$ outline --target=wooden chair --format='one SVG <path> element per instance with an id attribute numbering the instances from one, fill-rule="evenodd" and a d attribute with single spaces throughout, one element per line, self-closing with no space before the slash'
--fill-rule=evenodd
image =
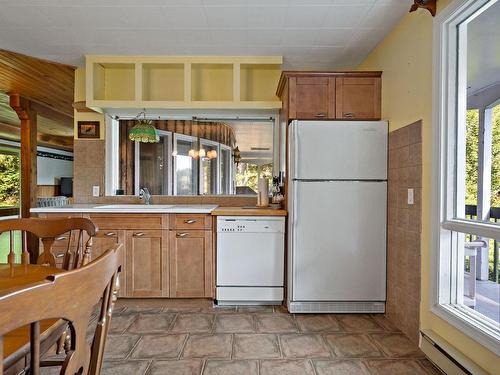
<path id="1" fill-rule="evenodd" d="M 92 237 L 96 235 L 97 229 L 91 220 L 84 218 L 68 218 L 54 219 L 24 218 L 22 219 L 16 219 L 0 221 L 0 233 L 9 232 L 10 238 L 10 249 L 8 257 L 8 263 L 12 264 L 16 263 L 16 258 L 14 250 L 14 232 L 18 231 L 22 232 L 23 243 L 21 257 L 21 263 L 25 264 L 29 263 L 29 253 L 27 247 L 27 234 L 30 233 L 40 238 L 43 245 L 43 251 L 38 257 L 37 264 L 45 264 L 55 267 L 58 265 L 56 258 L 62 258 L 62 264 L 59 264 L 63 269 L 68 270 L 77 268 L 89 262 L 91 258 Z M 56 247 L 59 251 L 55 254 L 53 252 Z"/>
<path id="2" fill-rule="evenodd" d="M 40 375 L 40 366 L 49 365 L 61 365 L 60 375 L 99 375 L 102 363 L 105 343 L 114 304 L 117 294 L 117 281 L 122 259 L 122 245 L 118 244 L 90 263 L 80 268 L 50 276 L 45 280 L 25 288 L 14 288 L 0 295 L 0 315 L 2 319 L 0 326 L 0 348 L 2 347 L 4 335 L 21 326 L 30 325 L 30 375 Z M 43 363 L 40 359 L 40 321 L 54 318 L 66 320 L 70 328 L 71 336 L 71 346 L 63 361 Z M 94 307 L 100 302 L 100 310 L 98 322 L 92 343 L 88 344 L 86 340 L 86 334 Z M 3 359 L 0 353 L 0 374 L 3 374 Z"/>
<path id="3" fill-rule="evenodd" d="M 22 241 L 22 250 L 20 262 L 28 265 L 30 257 L 27 247 L 27 237 L 29 232 L 39 238 L 43 246 L 43 252 L 37 257 L 37 264 L 59 267 L 66 270 L 76 269 L 90 262 L 91 256 L 92 237 L 97 233 L 97 229 L 91 220 L 84 218 L 66 218 L 54 219 L 25 218 L 0 221 L 0 234 L 8 232 L 10 240 L 10 247 L 7 260 L 9 264 L 15 264 L 18 260 L 14 251 L 14 233 L 20 230 Z M 10 333 L 9 344 L 3 351 L 7 357 L 4 366 L 8 368 L 15 366 L 24 367 L 20 363 L 29 353 L 29 347 L 26 339 L 29 335 L 29 327 L 21 327 Z M 56 319 L 51 319 L 41 322 L 41 328 L 43 340 L 42 354 L 48 350 L 53 343 L 57 341 L 57 354 L 61 353 L 65 343 L 67 348 L 69 337 L 66 329 L 67 325 L 64 321 Z"/>

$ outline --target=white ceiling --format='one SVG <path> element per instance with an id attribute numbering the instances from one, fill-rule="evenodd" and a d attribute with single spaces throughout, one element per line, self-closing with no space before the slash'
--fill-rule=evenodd
<path id="1" fill-rule="evenodd" d="M 209 55 L 282 55 L 285 59 L 285 67 L 289 69 L 327 69 L 354 68 L 377 45 L 409 9 L 413 0 L 59 0 L 0 0 L 0 48 L 77 66 L 83 65 L 83 54 Z"/>
<path id="2" fill-rule="evenodd" d="M 467 55 L 468 93 L 472 94 L 484 89 L 500 83 L 500 2 L 497 2 L 488 8 L 467 25 Z"/>

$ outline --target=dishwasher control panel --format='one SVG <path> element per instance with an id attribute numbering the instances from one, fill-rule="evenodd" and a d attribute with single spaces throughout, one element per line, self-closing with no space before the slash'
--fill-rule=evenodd
<path id="1" fill-rule="evenodd" d="M 217 232 L 222 233 L 284 233 L 285 229 L 285 219 L 282 217 L 233 217 L 219 216 L 217 219 Z"/>

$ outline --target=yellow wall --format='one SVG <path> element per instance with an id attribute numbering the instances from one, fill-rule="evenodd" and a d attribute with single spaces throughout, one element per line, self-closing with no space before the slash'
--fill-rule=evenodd
<path id="1" fill-rule="evenodd" d="M 100 139 L 105 139 L 105 128 L 104 115 L 99 113 L 91 112 L 79 112 L 74 109 L 74 138 L 77 139 L 77 121 L 100 121 Z M 74 98 L 75 102 L 85 101 L 85 68 L 77 68 L 75 71 L 75 79 Z"/>
<path id="2" fill-rule="evenodd" d="M 401 21 L 358 67 L 359 70 L 383 70 L 382 97 L 382 117 L 388 120 L 392 131 L 421 119 L 423 124 L 423 181 L 422 204 L 422 236 L 421 255 L 422 269 L 420 319 L 420 329 L 429 329 L 437 333 L 485 370 L 493 373 L 498 370 L 498 357 L 493 353 L 430 312 L 429 307 L 430 255 L 431 196 L 432 108 L 432 37 L 433 19 L 428 12 L 422 10 L 407 14 Z M 451 1 L 442 0 L 438 2 L 441 10 Z"/>

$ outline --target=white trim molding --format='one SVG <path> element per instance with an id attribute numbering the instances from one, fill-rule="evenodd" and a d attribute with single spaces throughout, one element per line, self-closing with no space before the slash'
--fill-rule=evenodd
<path id="1" fill-rule="evenodd" d="M 498 324 L 461 304 L 463 297 L 463 281 L 464 258 L 463 254 L 464 233 L 476 234 L 483 237 L 500 239 L 500 226 L 494 223 L 466 220 L 464 214 L 465 204 L 463 194 L 456 194 L 464 189 L 465 173 L 465 137 L 458 137 L 465 132 L 466 91 L 466 41 L 467 23 L 498 0 L 454 0 L 434 19 L 433 78 L 432 195 L 431 224 L 431 250 L 430 311 L 496 354 L 500 356 L 500 330 Z"/>

